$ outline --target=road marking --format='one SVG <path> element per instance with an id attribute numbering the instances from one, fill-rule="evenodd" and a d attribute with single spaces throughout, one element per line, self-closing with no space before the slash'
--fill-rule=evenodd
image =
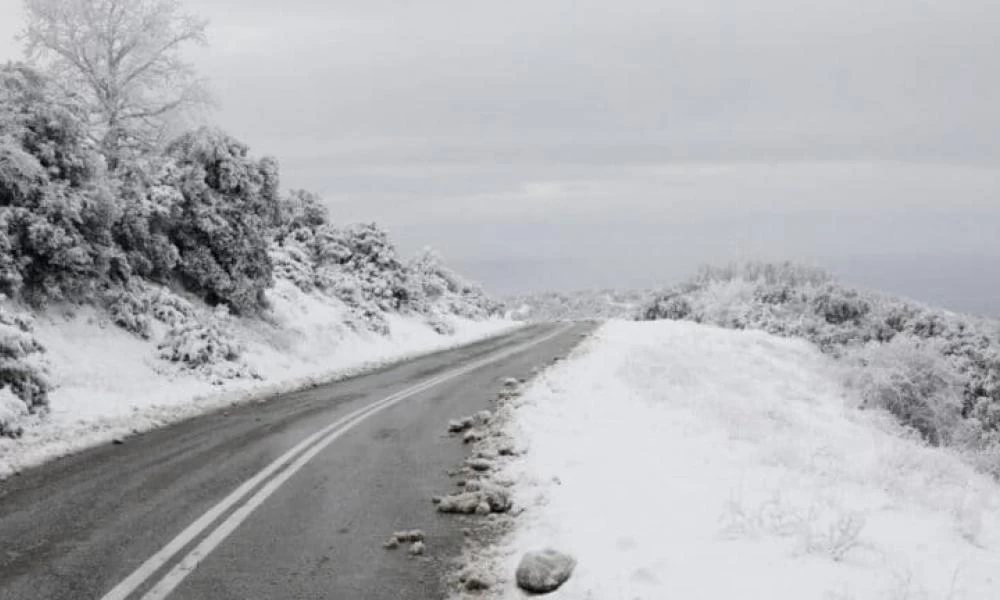
<path id="1" fill-rule="evenodd" d="M 559 328 L 551 333 L 427 380 L 356 410 L 310 436 L 289 450 L 241 485 L 186 528 L 104 596 L 101 600 L 124 600 L 147 581 L 161 568 L 197 537 L 207 530 L 220 516 L 242 501 L 263 482 L 268 482 L 210 533 L 150 590 L 142 600 L 160 600 L 167 597 L 200 562 L 245 520 L 259 506 L 294 474 L 302 468 L 316 455 L 345 433 L 369 417 L 406 399 L 477 369 L 521 352 L 555 337 L 572 328 L 571 324 Z"/>

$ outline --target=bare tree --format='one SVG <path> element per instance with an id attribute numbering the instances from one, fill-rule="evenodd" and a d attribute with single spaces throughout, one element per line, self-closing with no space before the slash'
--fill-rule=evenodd
<path id="1" fill-rule="evenodd" d="M 28 24 L 22 34 L 28 59 L 45 67 L 71 92 L 80 95 L 91 109 L 93 137 L 113 169 L 125 151 L 151 147 L 160 142 L 168 120 L 184 110 L 208 102 L 207 95 L 191 64 L 182 58 L 182 49 L 189 44 L 205 45 L 207 21 L 184 13 L 178 0 L 24 0 Z"/>

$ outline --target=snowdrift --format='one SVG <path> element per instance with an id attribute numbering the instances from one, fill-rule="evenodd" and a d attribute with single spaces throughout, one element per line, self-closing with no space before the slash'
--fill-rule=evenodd
<path id="1" fill-rule="evenodd" d="M 810 343 L 752 331 L 733 331 L 686 322 L 610 322 L 570 357 L 541 376 L 519 401 L 511 433 L 527 451 L 509 462 L 504 475 L 515 482 L 516 504 L 525 508 L 513 535 L 502 544 L 493 566 L 508 579 L 497 595 L 519 597 L 511 578 L 521 553 L 548 547 L 570 553 L 579 561 L 574 575 L 559 592 L 559 598 L 746 598 L 829 599 L 942 598 L 988 599 L 1000 597 L 1000 488 L 946 448 L 932 447 L 882 410 L 858 410 L 863 398 L 844 384 L 844 367 Z"/>

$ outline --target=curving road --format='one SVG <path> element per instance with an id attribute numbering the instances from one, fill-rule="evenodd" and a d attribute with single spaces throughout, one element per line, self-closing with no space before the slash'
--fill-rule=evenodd
<path id="1" fill-rule="evenodd" d="M 460 520 L 435 514 L 430 498 L 455 486 L 446 473 L 466 458 L 462 443 L 444 434 L 447 420 L 488 408 L 504 377 L 529 377 L 533 369 L 567 353 L 593 325 L 537 325 L 463 348 L 431 355 L 343 381 L 204 416 L 51 463 L 0 483 L 0 598 L 7 600 L 154 600 L 431 599 L 444 597 L 441 577 L 461 548 Z M 403 550 L 387 551 L 380 545 L 394 530 L 420 528 L 427 532 L 427 557 L 412 559 Z"/>

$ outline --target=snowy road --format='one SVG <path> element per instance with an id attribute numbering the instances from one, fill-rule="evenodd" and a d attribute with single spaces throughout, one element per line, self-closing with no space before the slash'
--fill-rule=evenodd
<path id="1" fill-rule="evenodd" d="M 462 443 L 443 434 L 447 420 L 487 408 L 503 377 L 529 375 L 532 369 L 568 352 L 592 326 L 538 325 L 460 349 L 421 358 L 357 378 L 196 419 L 55 462 L 0 483 L 0 598 L 8 599 L 224 599 L 439 598 L 441 574 L 462 543 L 459 521 L 436 515 L 429 498 L 455 485 L 445 473 L 464 459 Z M 388 552 L 380 544 L 396 529 L 422 528 L 428 535 L 427 558 L 410 559 L 404 551 Z"/>

